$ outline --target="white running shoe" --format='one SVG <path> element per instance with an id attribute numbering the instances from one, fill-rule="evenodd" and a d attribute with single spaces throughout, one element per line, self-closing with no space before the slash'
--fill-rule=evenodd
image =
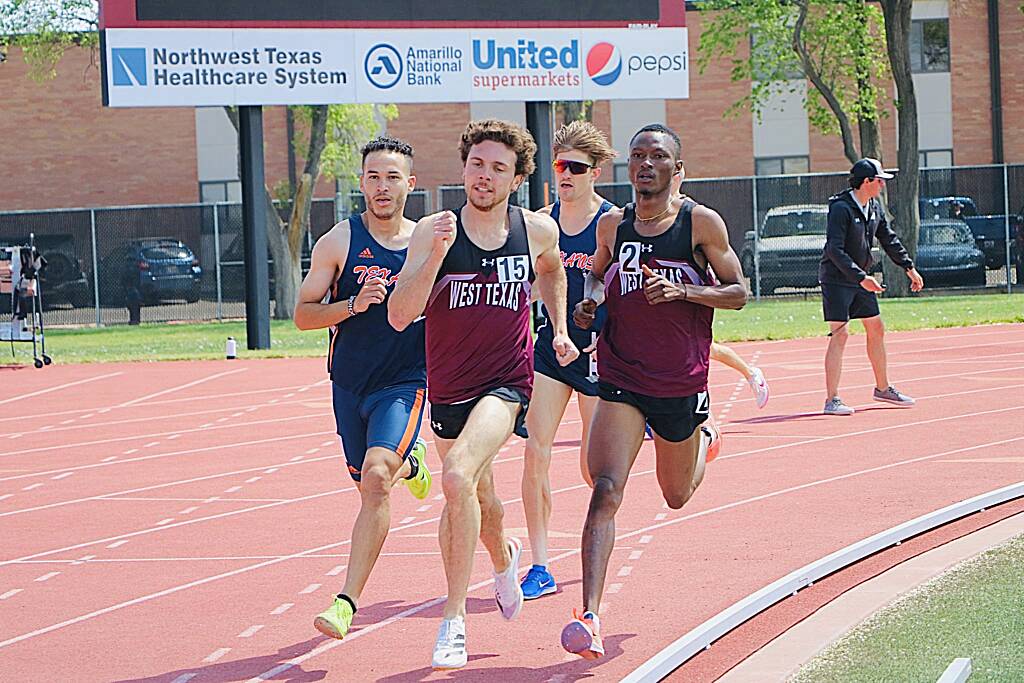
<path id="1" fill-rule="evenodd" d="M 443 619 L 440 626 L 432 657 L 432 668 L 436 670 L 446 670 L 462 668 L 467 664 L 468 658 L 466 647 L 465 622 L 463 617 L 455 617 L 448 619 Z"/>
<path id="2" fill-rule="evenodd" d="M 524 597 L 521 586 L 518 580 L 518 565 L 522 550 L 522 543 L 516 537 L 507 537 L 511 559 L 507 568 L 502 573 L 493 572 L 495 586 L 494 591 L 496 601 L 503 618 L 510 621 L 519 615 L 524 601 Z"/>
<path id="3" fill-rule="evenodd" d="M 753 392 L 756 402 L 757 407 L 762 410 L 769 400 L 769 388 L 762 371 L 756 367 L 751 367 L 752 377 L 747 381 Z"/>

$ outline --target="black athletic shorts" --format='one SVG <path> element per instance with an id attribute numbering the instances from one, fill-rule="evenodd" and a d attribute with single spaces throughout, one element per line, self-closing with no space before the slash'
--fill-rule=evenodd
<path id="1" fill-rule="evenodd" d="M 867 291 L 859 285 L 850 286 L 827 283 L 821 283 L 823 312 L 825 322 L 846 322 L 852 319 L 860 319 L 874 317 L 880 314 L 876 293 Z"/>
<path id="2" fill-rule="evenodd" d="M 651 429 L 663 439 L 672 442 L 682 442 L 689 438 L 698 427 L 709 418 L 710 404 L 707 391 L 688 396 L 665 398 L 653 397 L 629 391 L 604 381 L 598 381 L 598 396 L 606 401 L 631 405 L 638 409 L 644 416 Z"/>
<path id="3" fill-rule="evenodd" d="M 529 404 L 529 400 L 523 392 L 515 388 L 502 386 L 488 390 L 476 398 L 454 404 L 445 404 L 431 403 L 430 419 L 432 431 L 440 438 L 454 440 L 460 435 L 474 407 L 485 396 L 495 396 L 504 401 L 512 403 L 518 403 L 521 407 L 515 421 L 513 433 L 522 438 L 527 439 L 528 435 L 525 424 L 525 419 Z"/>

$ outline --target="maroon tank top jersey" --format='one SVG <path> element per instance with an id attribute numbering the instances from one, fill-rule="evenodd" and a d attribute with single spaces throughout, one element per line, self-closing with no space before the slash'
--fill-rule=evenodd
<path id="1" fill-rule="evenodd" d="M 515 388 L 529 397 L 532 390 L 533 368 L 533 348 L 530 330 L 530 296 L 534 275 L 523 210 L 510 206 L 508 212 L 509 230 L 506 243 L 497 250 L 485 250 L 474 244 L 467 235 L 459 211 L 455 238 L 441 266 L 426 307 L 426 345 L 428 388 L 431 403 L 452 404 L 477 398 L 490 389 L 502 386 Z"/>
<path id="2" fill-rule="evenodd" d="M 712 328 L 713 308 L 681 300 L 653 305 L 647 302 L 643 290 L 645 277 L 640 267 L 644 264 L 673 283 L 708 285 L 715 283 L 710 270 L 699 266 L 694 258 L 692 242 L 692 212 L 695 202 L 685 199 L 676 219 L 668 230 L 654 237 L 639 236 L 634 227 L 635 207 L 632 203 L 625 206 L 623 218 L 617 228 L 612 261 L 605 276 L 607 320 L 598 342 L 598 370 L 601 380 L 630 391 L 649 396 L 663 398 L 688 396 L 706 390 Z"/>

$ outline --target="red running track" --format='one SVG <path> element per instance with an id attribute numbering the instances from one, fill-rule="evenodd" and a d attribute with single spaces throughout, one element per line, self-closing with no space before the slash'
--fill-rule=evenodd
<path id="1" fill-rule="evenodd" d="M 758 412 L 746 386 L 727 367 L 712 367 L 712 402 L 725 436 L 724 449 L 692 501 L 680 512 L 664 508 L 654 477 L 651 444 L 644 444 L 620 513 L 602 617 L 607 656 L 595 663 L 568 657 L 559 646 L 559 632 L 580 600 L 579 535 L 589 497 L 576 466 L 580 420 L 573 404 L 559 432 L 552 478 L 555 495 L 550 546 L 559 593 L 527 604 L 517 622 L 502 622 L 491 597 L 489 563 L 480 547 L 469 602 L 469 667 L 447 675 L 428 668 L 445 588 L 436 535 L 441 497 L 417 501 L 399 488 L 392 497 L 392 530 L 348 639 L 329 641 L 312 629 L 312 619 L 340 588 L 358 499 L 336 444 L 323 365 L 320 359 L 67 366 L 0 371 L 4 392 L 0 407 L 0 668 L 6 681 L 241 681 L 257 678 L 292 681 L 435 680 L 540 681 L 617 680 L 685 632 L 739 599 L 810 561 L 910 518 L 1019 480 L 1024 472 L 1024 324 L 890 334 L 890 372 L 897 386 L 920 401 L 911 411 L 869 402 L 872 379 L 860 336 L 847 349 L 842 395 L 860 410 L 852 417 L 821 417 L 823 338 L 737 345 L 742 354 L 766 371 L 773 395 L 766 409 Z M 494 463 L 495 482 L 505 501 L 506 527 L 527 541 L 520 494 L 523 443 L 513 439 Z"/>

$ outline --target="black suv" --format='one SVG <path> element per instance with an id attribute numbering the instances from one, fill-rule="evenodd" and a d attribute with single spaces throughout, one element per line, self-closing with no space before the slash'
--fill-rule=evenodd
<path id="1" fill-rule="evenodd" d="M 67 234 L 35 235 L 34 244 L 46 263 L 39 276 L 44 307 L 49 308 L 55 304 L 63 303 L 75 307 L 90 307 L 93 303 L 92 289 L 77 254 L 73 235 Z M 12 246 L 26 246 L 30 239 L 26 236 L 22 238 L 8 238 L 0 239 L 0 248 Z M 3 311 L 9 310 L 9 302 L 0 302 Z"/>
<path id="2" fill-rule="evenodd" d="M 100 298 L 103 305 L 115 305 L 129 303 L 136 297 L 144 304 L 154 304 L 167 300 L 183 300 L 192 303 L 199 300 L 202 270 L 192 249 L 176 238 L 154 238 L 129 241 L 118 246 L 104 257 L 100 263 Z"/>

